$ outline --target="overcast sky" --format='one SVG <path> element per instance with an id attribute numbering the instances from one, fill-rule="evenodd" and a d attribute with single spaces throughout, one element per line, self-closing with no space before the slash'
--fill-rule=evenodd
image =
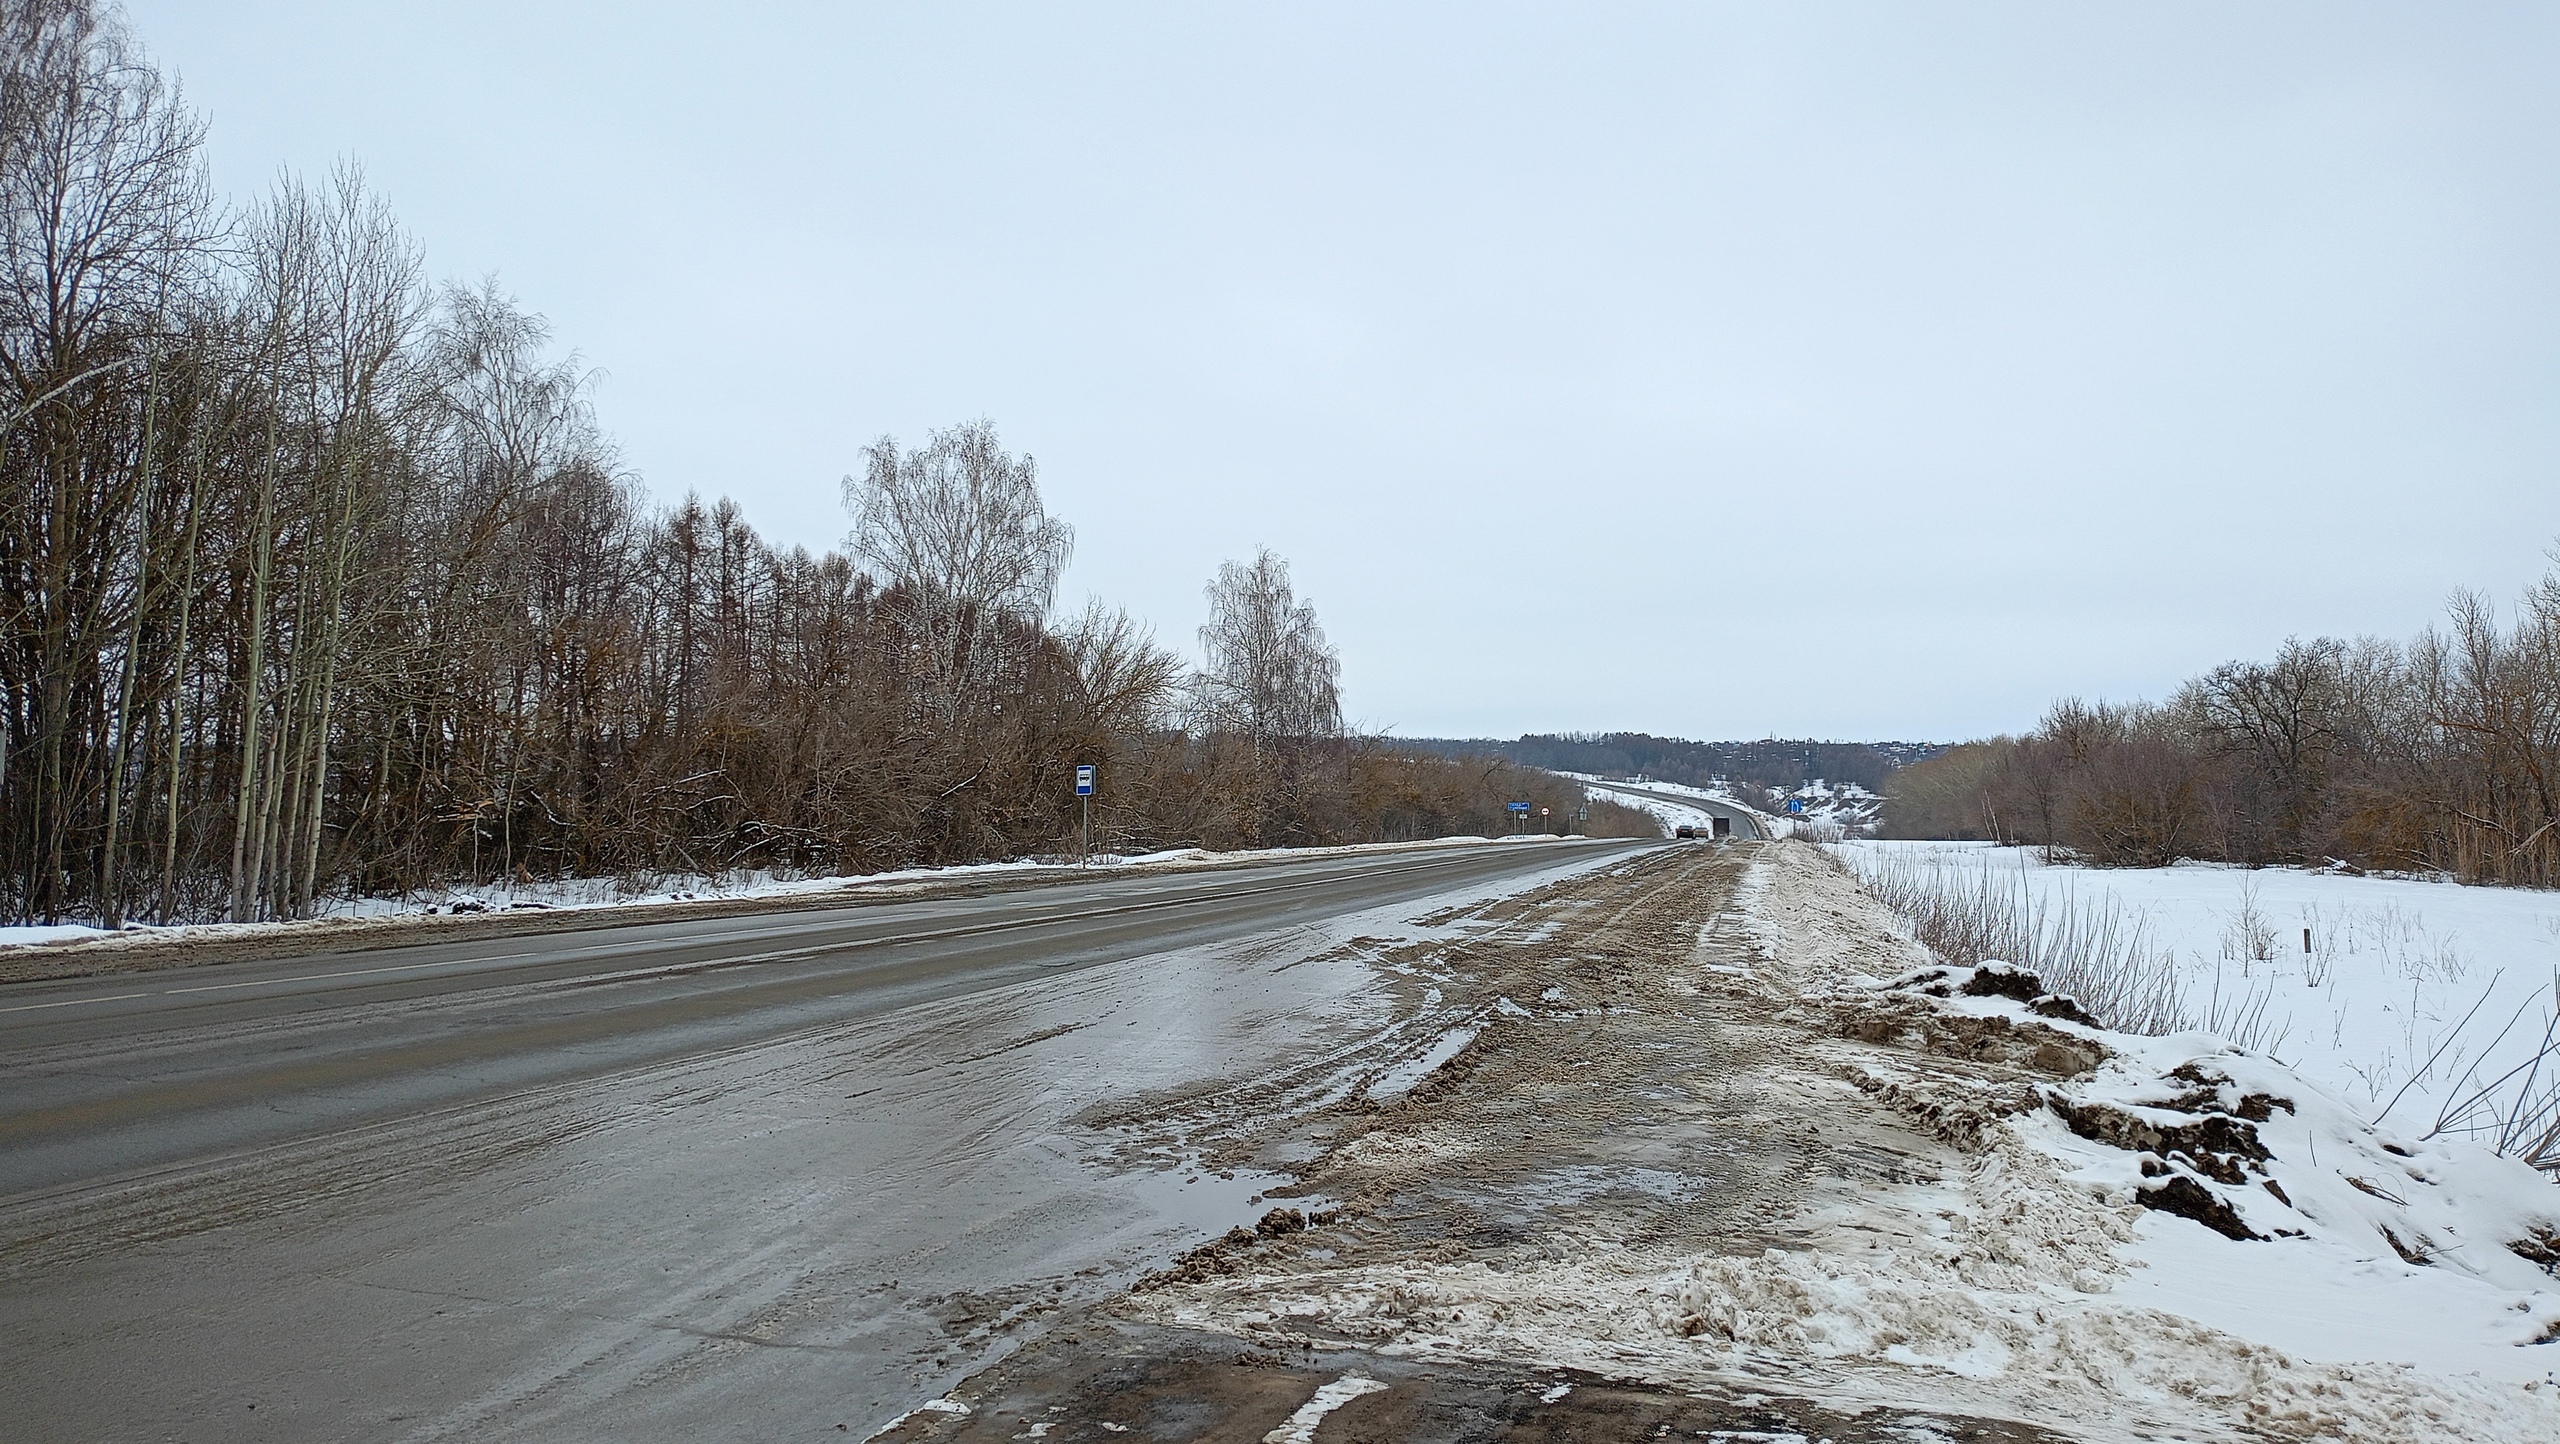
<path id="1" fill-rule="evenodd" d="M 1408 736 L 1624 728 L 1696 737 L 1952 738 L 2026 726 L 2056 694 L 2133 698 L 2300 633 L 2414 632 L 2462 585 L 2508 598 L 2543 572 L 2560 526 L 2560 6 L 2514 6 L 904 6 L 128 1 L 142 38 L 210 119 L 217 186 L 246 198 L 278 172 L 358 158 L 445 279 L 492 274 L 604 376 L 598 411 L 653 497 L 733 495 L 768 538 L 823 549 L 845 534 L 839 482 L 866 443 L 984 415 L 1039 461 L 1046 498 L 1078 533 L 1064 605 L 1098 593 L 1190 651 L 1209 573 L 1263 543 L 1285 555 L 1343 655 L 1347 711 Z"/>

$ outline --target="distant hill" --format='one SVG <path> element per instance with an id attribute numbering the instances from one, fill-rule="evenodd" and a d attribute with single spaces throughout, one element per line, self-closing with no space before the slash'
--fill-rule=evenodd
<path id="1" fill-rule="evenodd" d="M 1719 778 L 1782 792 L 1816 778 L 1880 791 L 1890 773 L 1943 751 L 1943 744 L 1895 741 L 1867 743 L 1782 739 L 1706 742 L 1622 732 L 1599 734 L 1533 734 L 1514 739 L 1390 738 L 1394 745 L 1445 757 L 1493 756 L 1531 767 L 1625 777 L 1639 775 L 1702 788 Z"/>

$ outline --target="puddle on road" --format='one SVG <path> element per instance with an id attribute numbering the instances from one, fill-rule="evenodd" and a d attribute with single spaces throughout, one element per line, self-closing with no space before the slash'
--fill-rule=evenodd
<path id="1" fill-rule="evenodd" d="M 1121 1173 L 1115 1181 L 1156 1213 L 1190 1228 L 1204 1238 L 1216 1237 L 1235 1227 L 1251 1228 L 1271 1209 L 1286 1207 L 1304 1210 L 1323 1208 L 1328 1202 L 1320 1197 L 1291 1193 L 1299 1182 L 1294 1175 L 1253 1169 L 1193 1170 L 1141 1170 Z"/>
<path id="2" fill-rule="evenodd" d="M 1444 1032 L 1422 1055 L 1386 1069 L 1365 1090 L 1371 1098 L 1384 1102 L 1402 1098 L 1431 1073 L 1457 1056 L 1473 1043 L 1482 1030 L 1480 1025 L 1469 1025 Z"/>

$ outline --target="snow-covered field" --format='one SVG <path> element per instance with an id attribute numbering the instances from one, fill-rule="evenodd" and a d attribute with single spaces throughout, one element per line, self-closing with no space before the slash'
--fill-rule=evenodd
<path id="1" fill-rule="evenodd" d="M 2192 863 L 2157 869 L 2099 869 L 2046 863 L 2034 849 L 1956 843 L 1854 842 L 1845 854 L 1935 862 L 1968 876 L 1985 867 L 2051 906 L 2119 907 L 2154 955 L 2175 958 L 2192 1005 L 2221 993 L 2226 1016 L 2241 997 L 2263 1049 L 2358 1109 L 2367 1120 L 2407 1136 L 2487 1137 L 2520 1097 L 2549 1096 L 2560 1079 L 2532 1067 L 2549 1046 L 2560 1001 L 2560 894 L 2395 877 Z"/>

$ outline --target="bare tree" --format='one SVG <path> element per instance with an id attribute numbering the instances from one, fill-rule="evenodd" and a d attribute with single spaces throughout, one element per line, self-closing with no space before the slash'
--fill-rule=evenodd
<path id="1" fill-rule="evenodd" d="M 1032 457 L 1006 454 L 990 421 L 982 420 L 932 434 L 925 447 L 905 453 L 886 435 L 865 451 L 865 473 L 844 478 L 845 500 L 856 521 L 850 541 L 856 556 L 870 563 L 917 637 L 934 701 L 947 712 L 973 691 L 991 668 L 988 646 L 1008 620 L 1044 620 L 1072 550 L 1072 529 L 1043 510 Z"/>
<path id="2" fill-rule="evenodd" d="M 1149 630 L 1123 610 L 1106 608 L 1097 597 L 1062 631 L 1061 642 L 1074 666 L 1081 692 L 1084 725 L 1098 736 L 1144 733 L 1165 727 L 1182 678 L 1182 664 L 1174 654 L 1156 644 Z"/>
<path id="3" fill-rule="evenodd" d="M 2205 740 L 2237 763 L 2246 786 L 2243 848 L 2252 854 L 2295 861 L 2304 856 L 2327 797 L 2331 774 L 2342 748 L 2348 650 L 2343 642 L 2322 638 L 2307 642 L 2289 638 L 2272 663 L 2232 662 L 2217 668 L 2186 688 L 2182 696 Z"/>
<path id="4" fill-rule="evenodd" d="M 1203 720 L 1209 728 L 1243 733 L 1262 745 L 1285 739 L 1328 739 L 1342 732 L 1338 692 L 1339 660 L 1316 618 L 1314 607 L 1295 598 L 1286 561 L 1263 547 L 1251 563 L 1227 562 L 1206 590 L 1212 616 L 1199 635 L 1206 662 L 1198 690 Z"/>
<path id="5" fill-rule="evenodd" d="M 142 378 L 216 231 L 201 164 L 202 129 L 118 25 L 90 5 L 66 1 L 0 6 L 0 341 L 0 640 L 0 815 L 20 867 L 13 889 L 30 915 L 58 916 L 74 893 L 73 852 L 102 799 L 122 787 L 123 658 L 143 596 L 149 539 L 133 519 L 148 503 L 139 414 L 151 410 Z"/>

